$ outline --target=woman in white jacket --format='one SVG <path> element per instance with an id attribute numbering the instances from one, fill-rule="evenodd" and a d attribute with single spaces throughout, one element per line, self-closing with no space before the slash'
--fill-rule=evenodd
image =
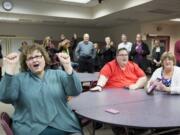
<path id="1" fill-rule="evenodd" d="M 180 74 L 180 67 L 174 66 L 176 65 L 175 60 L 176 62 L 174 55 L 170 52 L 166 52 L 162 54 L 161 59 L 161 63 L 162 67 L 159 68 L 154 71 L 147 85 L 147 89 L 151 87 L 152 85 L 154 86 L 153 89 L 160 91 L 169 92 L 167 93 L 174 94 L 180 94 L 180 78 L 179 80 Z"/>

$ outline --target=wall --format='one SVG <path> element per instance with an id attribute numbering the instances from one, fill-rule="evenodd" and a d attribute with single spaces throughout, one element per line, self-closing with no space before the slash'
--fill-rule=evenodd
<path id="1" fill-rule="evenodd" d="M 65 37 L 71 38 L 73 34 L 73 33 L 77 33 L 81 38 L 84 32 L 85 33 L 89 33 L 92 41 L 94 40 L 97 41 L 102 41 L 104 36 L 104 30 L 102 29 L 94 28 L 90 28 L 82 27 L 84 28 L 76 27 L 66 27 L 46 25 L 34 24 L 25 24 L 7 23 L 0 23 L 0 35 L 14 35 L 22 37 L 31 37 L 38 40 L 42 40 L 45 36 L 49 36 L 48 35 L 53 37 L 53 39 L 58 40 L 59 40 L 60 34 L 63 33 L 67 36 Z"/>
<path id="2" fill-rule="evenodd" d="M 30 37 L 38 40 L 42 40 L 44 37 L 48 35 L 53 37 L 53 39 L 58 40 L 61 33 L 65 34 L 67 38 L 71 38 L 73 34 L 73 33 L 77 33 L 81 38 L 83 34 L 84 33 L 88 32 L 92 41 L 104 41 L 104 37 L 106 36 L 110 36 L 115 43 L 115 45 L 118 45 L 121 41 L 121 34 L 124 33 L 128 35 L 128 37 L 129 41 L 134 42 L 136 34 L 140 32 L 141 33 L 146 34 L 150 33 L 151 34 L 163 35 L 167 35 L 170 36 L 170 51 L 174 51 L 174 44 L 179 38 L 180 40 L 180 25 L 160 25 L 162 29 L 159 31 L 156 30 L 157 26 L 159 26 L 158 24 L 146 23 L 141 24 L 137 23 L 122 25 L 117 26 L 119 27 L 105 28 L 100 28 L 72 27 L 51 26 L 51 25 L 30 24 L 25 24 L 5 23 L 0 23 L 0 35 L 14 35 L 22 37 Z"/>
<path id="3" fill-rule="evenodd" d="M 140 32 L 141 31 L 141 27 L 139 23 L 132 23 L 134 24 L 129 24 L 123 25 L 116 27 L 110 28 L 105 30 L 105 34 L 106 36 L 110 36 L 117 46 L 121 41 L 121 34 L 123 34 L 123 33 L 127 35 L 128 36 L 128 40 L 132 42 L 136 41 L 135 40 L 135 38 L 136 34 Z"/>
<path id="4" fill-rule="evenodd" d="M 174 28 L 174 45 L 176 41 L 179 40 L 180 40 L 180 25 L 176 25 Z"/>
<path id="5" fill-rule="evenodd" d="M 112 39 L 116 44 L 117 46 L 121 41 L 121 34 L 123 33 L 127 34 L 129 41 L 133 42 L 135 41 L 135 37 L 137 33 L 140 33 L 144 35 L 151 34 L 162 35 L 166 36 L 170 36 L 170 51 L 173 52 L 174 52 L 174 45 L 177 40 L 180 40 L 180 25 L 176 24 L 177 25 L 164 24 L 146 23 L 138 24 L 140 23 L 134 23 L 136 24 L 131 24 L 123 25 L 116 27 L 110 28 L 105 30 L 105 36 L 110 36 Z M 158 27 L 162 28 L 159 30 L 157 30 L 157 26 Z"/>
<path id="6" fill-rule="evenodd" d="M 145 23 L 141 25 L 141 32 L 145 34 L 155 34 L 159 35 L 170 36 L 170 51 L 173 52 L 174 52 L 174 46 L 175 42 L 179 39 L 178 38 L 180 39 L 180 34 L 179 29 L 180 31 L 180 25 L 161 24 L 161 25 L 159 24 Z M 160 27 L 160 30 L 157 30 L 157 27 Z"/>
<path id="7" fill-rule="evenodd" d="M 174 53 L 174 46 L 175 42 L 179 39 L 180 41 L 180 25 L 170 25 L 164 24 L 162 25 L 150 23 L 145 23 L 141 24 L 135 23 L 137 24 L 131 24 L 121 25 L 117 27 L 110 28 L 105 30 L 105 34 L 106 36 L 110 36 L 115 43 L 116 47 L 121 41 L 121 34 L 124 33 L 128 35 L 129 41 L 133 42 L 135 41 L 135 37 L 137 33 L 140 33 L 144 35 L 144 37 L 148 34 L 155 34 L 163 36 L 170 36 L 170 51 Z M 159 28 L 157 31 L 157 27 L 160 27 L 160 31 Z M 148 58 L 151 58 L 151 55 L 149 55 Z M 146 42 L 148 43 L 149 42 L 145 41 Z M 149 43 L 148 45 L 150 45 Z M 150 48 L 151 50 L 151 47 Z"/>

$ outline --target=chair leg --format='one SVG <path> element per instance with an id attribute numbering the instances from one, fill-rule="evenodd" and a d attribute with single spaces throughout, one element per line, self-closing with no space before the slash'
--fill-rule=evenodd
<path id="1" fill-rule="evenodd" d="M 123 127 L 125 128 L 125 134 L 128 135 L 129 135 L 129 131 L 127 127 Z"/>
<path id="2" fill-rule="evenodd" d="M 81 120 L 75 112 L 75 114 L 79 122 L 81 129 L 81 134 L 84 135 L 83 126 L 81 122 Z"/>
<path id="3" fill-rule="evenodd" d="M 81 134 L 84 135 L 85 135 L 82 127 L 81 129 Z"/>
<path id="4" fill-rule="evenodd" d="M 96 121 L 94 121 L 93 120 L 92 125 L 93 130 L 92 135 L 95 135 L 96 125 Z"/>

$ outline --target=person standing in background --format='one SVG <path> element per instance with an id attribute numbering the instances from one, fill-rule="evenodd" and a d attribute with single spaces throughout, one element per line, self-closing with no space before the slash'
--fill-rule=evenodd
<path id="1" fill-rule="evenodd" d="M 2 73 L 2 68 L 3 60 L 2 62 L 3 58 L 2 51 L 1 39 L 0 41 L 0 79 L 1 81 Z"/>
<path id="2" fill-rule="evenodd" d="M 60 37 L 60 42 L 64 41 L 66 38 L 67 37 L 63 34 L 61 34 Z"/>
<path id="3" fill-rule="evenodd" d="M 101 57 L 101 54 L 102 56 L 101 51 L 99 47 L 99 44 L 98 43 L 94 43 L 94 47 L 96 52 L 96 55 L 94 59 L 94 67 L 96 72 L 100 72 L 99 71 L 101 68 L 102 63 L 101 65 L 102 60 Z"/>
<path id="4" fill-rule="evenodd" d="M 102 63 L 102 67 L 107 63 L 115 58 L 116 54 L 116 48 L 115 50 L 113 42 L 110 37 L 105 37 L 105 41 L 106 45 L 105 46 L 102 50 L 102 58 L 103 62 Z"/>
<path id="5" fill-rule="evenodd" d="M 54 44 L 52 42 L 52 38 L 49 36 L 48 36 L 44 38 L 43 43 L 44 48 L 45 48 L 49 55 L 51 61 L 50 64 L 50 68 L 53 69 L 58 69 L 60 65 L 59 63 L 59 59 L 57 58 L 56 53 L 58 53 L 58 49 L 56 49 Z"/>
<path id="6" fill-rule="evenodd" d="M 177 42 L 176 40 L 174 51 L 175 56 L 176 60 L 176 65 L 180 67 L 180 40 L 178 40 Z"/>
<path id="7" fill-rule="evenodd" d="M 165 52 L 164 47 L 160 46 L 160 42 L 157 38 L 156 40 L 155 38 L 154 45 L 152 52 L 152 67 L 154 72 L 155 70 L 155 69 L 159 68 L 161 65 L 161 59 L 160 61 L 161 56 L 164 52 L 164 50 Z"/>
<path id="8" fill-rule="evenodd" d="M 71 41 L 72 43 L 72 47 L 74 51 L 77 46 L 78 42 L 77 38 L 78 39 L 77 35 L 78 34 L 74 33 Z"/>
<path id="9" fill-rule="evenodd" d="M 136 41 L 133 45 L 130 53 L 130 59 L 131 59 L 136 63 L 138 64 L 141 69 L 143 69 L 144 72 L 147 73 L 147 70 L 149 66 L 149 61 L 147 59 L 147 55 L 151 54 L 150 53 L 148 45 L 144 42 L 143 43 L 142 36 L 141 34 L 137 34 L 136 37 Z"/>
<path id="10" fill-rule="evenodd" d="M 64 48 L 69 48 L 68 49 L 68 54 L 69 54 L 72 61 L 73 55 L 72 44 L 71 44 L 69 39 L 67 38 L 66 37 L 64 34 L 61 34 L 60 37 L 60 41 L 58 45 L 58 48 L 60 52 L 63 50 L 67 50 L 67 49 Z M 62 45 L 66 42 L 68 41 L 69 43 L 69 45 L 65 47 Z"/>
<path id="11" fill-rule="evenodd" d="M 77 60 L 76 56 L 75 55 L 75 50 L 79 41 L 78 38 L 77 34 L 75 33 L 74 32 L 72 39 L 71 40 L 72 50 L 73 56 L 72 54 L 73 58 L 72 56 L 72 61 L 76 62 Z"/>
<path id="12" fill-rule="evenodd" d="M 26 46 L 27 48 L 28 43 L 26 41 L 22 41 L 21 43 L 21 47 L 18 49 L 21 53 L 23 51 Z"/>
<path id="13" fill-rule="evenodd" d="M 83 36 L 83 41 L 79 42 L 75 51 L 76 56 L 78 60 L 79 66 L 79 72 L 86 72 L 93 73 L 94 71 L 94 59 L 96 54 L 94 53 L 96 53 L 95 50 L 93 43 L 90 41 L 89 40 L 89 34 L 87 33 L 86 32 Z"/>
<path id="14" fill-rule="evenodd" d="M 64 52 L 68 54 L 69 55 L 70 55 L 69 48 L 71 45 L 69 40 L 67 39 L 63 40 L 63 41 L 59 43 L 58 48 L 58 52 Z"/>
<path id="15" fill-rule="evenodd" d="M 122 48 L 126 48 L 129 54 L 129 52 L 130 52 L 132 47 L 132 43 L 127 41 L 127 35 L 126 34 L 122 34 L 121 36 L 121 40 L 122 42 L 118 45 L 118 49 Z"/>

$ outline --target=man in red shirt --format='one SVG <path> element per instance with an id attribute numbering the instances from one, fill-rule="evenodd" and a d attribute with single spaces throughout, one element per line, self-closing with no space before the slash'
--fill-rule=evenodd
<path id="1" fill-rule="evenodd" d="M 122 49 L 119 49 L 116 55 L 116 59 L 109 62 L 102 68 L 100 72 L 100 76 L 98 80 L 97 85 L 93 88 L 91 88 L 92 92 L 93 90 L 97 90 L 101 91 L 103 87 L 110 88 L 127 88 L 135 90 L 136 89 L 144 87 L 145 84 L 147 80 L 147 78 L 145 74 L 141 68 L 135 63 L 128 60 L 128 51 L 124 48 L 120 48 Z"/>

